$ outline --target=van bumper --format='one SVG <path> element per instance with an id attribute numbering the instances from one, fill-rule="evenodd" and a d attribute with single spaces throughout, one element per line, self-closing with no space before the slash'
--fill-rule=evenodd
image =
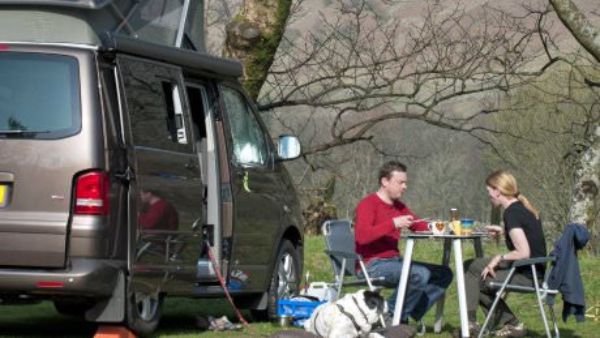
<path id="1" fill-rule="evenodd" d="M 98 298 L 111 296 L 118 279 L 119 271 L 123 270 L 126 265 L 124 261 L 106 260 L 83 258 L 73 258 L 67 269 L 36 269 L 0 268 L 0 294 L 15 294 L 46 295 L 50 296 L 59 295 Z"/>

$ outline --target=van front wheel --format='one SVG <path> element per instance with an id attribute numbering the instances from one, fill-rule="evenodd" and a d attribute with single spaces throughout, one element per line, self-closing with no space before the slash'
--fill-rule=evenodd
<path id="1" fill-rule="evenodd" d="M 298 252 L 292 243 L 288 240 L 284 240 L 280 246 L 274 268 L 272 274 L 268 292 L 268 300 L 267 309 L 262 311 L 253 311 L 253 315 L 259 319 L 275 319 L 277 314 L 277 303 L 278 299 L 285 299 L 290 298 L 298 294 L 300 273 L 300 265 Z"/>
<path id="2" fill-rule="evenodd" d="M 158 292 L 154 293 L 136 292 L 130 292 L 128 296 L 127 309 L 127 324 L 130 329 L 139 335 L 147 335 L 153 332 L 158 326 L 162 313 L 162 309 L 163 297 Z"/>

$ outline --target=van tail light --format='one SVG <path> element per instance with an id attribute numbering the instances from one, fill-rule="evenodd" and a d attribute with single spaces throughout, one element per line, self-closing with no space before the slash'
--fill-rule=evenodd
<path id="1" fill-rule="evenodd" d="M 40 281 L 36 283 L 36 287 L 39 288 L 63 288 L 64 286 L 64 282 L 60 281 Z"/>
<path id="2" fill-rule="evenodd" d="M 79 215 L 108 215 L 109 205 L 108 206 L 109 201 L 108 197 L 109 191 L 109 178 L 107 173 L 100 171 L 93 171 L 82 174 L 76 178 L 75 187 L 75 195 L 74 214 Z"/>

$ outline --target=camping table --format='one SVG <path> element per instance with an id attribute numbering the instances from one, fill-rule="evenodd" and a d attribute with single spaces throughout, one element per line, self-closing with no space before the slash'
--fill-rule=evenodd
<path id="1" fill-rule="evenodd" d="M 483 252 L 481 242 L 481 238 L 487 236 L 487 233 L 475 232 L 469 235 L 453 235 L 449 234 L 435 235 L 429 232 L 402 234 L 402 238 L 407 239 L 403 260 L 401 276 L 399 283 L 392 325 L 398 325 L 400 321 L 406 291 L 409 272 L 415 240 L 426 239 L 444 239 L 444 251 L 442 260 L 442 264 L 447 266 L 449 262 L 451 248 L 454 252 L 455 268 L 459 306 L 460 321 L 462 337 L 469 337 L 466 297 L 464 279 L 462 245 L 462 240 L 472 240 L 474 245 L 475 251 L 477 257 L 483 257 Z M 441 331 L 443 315 L 444 297 L 437 304 L 436 317 L 434 329 L 437 334 Z"/>

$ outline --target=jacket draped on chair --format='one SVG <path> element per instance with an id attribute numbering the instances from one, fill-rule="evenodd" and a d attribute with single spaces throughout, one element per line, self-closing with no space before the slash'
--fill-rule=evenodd
<path id="1" fill-rule="evenodd" d="M 566 321 L 569 315 L 573 314 L 577 321 L 583 321 L 585 314 L 585 294 L 578 261 L 577 256 L 577 251 L 582 249 L 587 243 L 589 239 L 589 233 L 585 225 L 573 223 L 567 225 L 562 235 L 554 244 L 554 250 L 549 254 L 556 257 L 548 281 L 548 286 L 552 289 L 556 289 L 561 292 L 564 303 L 562 314 L 563 321 Z M 554 295 L 549 295 L 548 304 L 554 304 Z"/>

